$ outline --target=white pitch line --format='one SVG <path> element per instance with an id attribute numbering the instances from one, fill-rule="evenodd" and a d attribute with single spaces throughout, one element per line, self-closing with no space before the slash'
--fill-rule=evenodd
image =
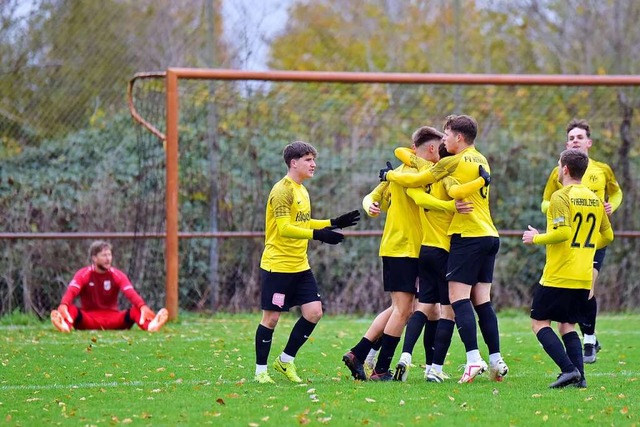
<path id="1" fill-rule="evenodd" d="M 34 385 L 8 385 L 0 386 L 0 391 L 27 390 L 45 390 L 68 389 L 80 389 L 104 387 L 114 388 L 117 387 L 144 387 L 159 386 L 188 385 L 203 385 L 207 386 L 212 384 L 211 380 L 195 380 L 183 381 L 177 380 L 168 382 L 154 381 L 146 382 L 140 381 L 122 382 L 90 383 L 66 384 Z"/>

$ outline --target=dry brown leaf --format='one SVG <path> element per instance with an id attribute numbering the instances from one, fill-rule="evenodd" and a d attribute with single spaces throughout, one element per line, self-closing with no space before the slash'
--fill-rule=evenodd
<path id="1" fill-rule="evenodd" d="M 222 398 L 218 398 L 217 400 L 216 398 L 216 402 L 221 405 L 225 405 L 225 403 L 223 399 Z"/>

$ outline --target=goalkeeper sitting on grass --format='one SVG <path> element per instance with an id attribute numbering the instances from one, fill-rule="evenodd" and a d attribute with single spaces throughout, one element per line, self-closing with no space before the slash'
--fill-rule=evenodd
<path id="1" fill-rule="evenodd" d="M 73 329 L 84 330 L 118 330 L 129 329 L 136 323 L 141 329 L 156 333 L 168 320 L 168 312 L 164 307 L 156 314 L 148 307 L 143 299 L 135 290 L 126 274 L 112 266 L 112 247 L 109 243 L 102 241 L 95 241 L 90 245 L 89 254 L 92 264 L 77 271 L 69 284 L 58 309 L 51 312 L 51 320 L 54 326 L 61 332 L 68 333 Z M 118 297 L 121 291 L 132 304 L 128 310 L 118 310 Z M 81 308 L 73 304 L 76 297 L 80 297 Z"/>

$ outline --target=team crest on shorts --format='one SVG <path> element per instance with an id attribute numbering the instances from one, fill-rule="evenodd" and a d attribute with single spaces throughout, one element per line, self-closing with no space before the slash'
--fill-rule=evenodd
<path id="1" fill-rule="evenodd" d="M 272 297 L 272 304 L 281 308 L 283 307 L 285 299 L 285 295 L 280 293 L 274 293 Z"/>
<path id="2" fill-rule="evenodd" d="M 105 281 L 103 286 L 105 291 L 109 291 L 111 288 L 111 283 L 108 279 L 107 281 Z"/>

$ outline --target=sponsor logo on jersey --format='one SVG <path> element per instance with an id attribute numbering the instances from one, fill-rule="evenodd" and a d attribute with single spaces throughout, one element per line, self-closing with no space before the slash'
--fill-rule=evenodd
<path id="1" fill-rule="evenodd" d="M 299 212 L 296 214 L 296 218 L 295 221 L 298 222 L 305 222 L 310 221 L 311 217 L 311 213 L 309 212 Z"/>
<path id="2" fill-rule="evenodd" d="M 109 280 L 105 280 L 107 281 L 104 281 L 104 289 L 105 291 L 109 291 L 111 288 L 111 282 Z"/>

